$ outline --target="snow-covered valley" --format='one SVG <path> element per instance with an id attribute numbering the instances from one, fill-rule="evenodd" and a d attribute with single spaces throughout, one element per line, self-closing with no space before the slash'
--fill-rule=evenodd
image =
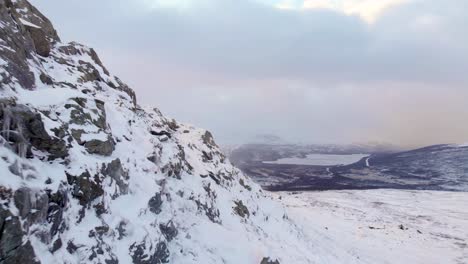
<path id="1" fill-rule="evenodd" d="M 289 217 L 302 227 L 307 236 L 317 244 L 319 254 L 323 257 L 319 263 L 358 263 L 381 264 L 464 264 L 468 263 L 468 193 L 462 192 L 416 191 L 402 190 L 358 190 L 356 191 L 328 191 L 322 192 L 278 193 L 278 197 L 287 207 Z"/>

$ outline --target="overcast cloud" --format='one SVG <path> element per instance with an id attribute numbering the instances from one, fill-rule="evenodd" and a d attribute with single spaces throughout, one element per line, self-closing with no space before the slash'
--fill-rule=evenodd
<path id="1" fill-rule="evenodd" d="M 338 0 L 275 1 L 265 0 L 99 0 L 31 0 L 47 15 L 51 18 L 65 41 L 75 40 L 95 47 L 108 67 L 136 90 L 141 104 L 158 106 L 164 112 L 180 120 L 211 129 L 220 142 L 242 142 L 259 133 L 276 134 L 288 140 L 316 143 L 338 143 L 382 141 L 409 146 L 468 141 L 468 14 L 468 0 Z"/>

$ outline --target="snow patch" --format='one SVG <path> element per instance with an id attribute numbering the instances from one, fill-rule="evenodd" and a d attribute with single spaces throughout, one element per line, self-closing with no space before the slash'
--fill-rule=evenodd
<path id="1" fill-rule="evenodd" d="M 40 29 L 41 27 L 37 25 L 25 20 L 22 18 L 19 19 L 20 21 L 23 25 L 31 27 Z"/>

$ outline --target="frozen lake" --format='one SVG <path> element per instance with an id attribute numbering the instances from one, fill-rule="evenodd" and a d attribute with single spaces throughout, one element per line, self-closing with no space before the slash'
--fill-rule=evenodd
<path id="1" fill-rule="evenodd" d="M 325 166 L 348 165 L 357 162 L 363 158 L 368 157 L 370 154 L 357 154 L 343 155 L 321 154 L 310 154 L 305 158 L 285 158 L 274 161 L 265 161 L 262 163 L 269 164 L 275 164 L 298 165 L 306 165 Z"/>

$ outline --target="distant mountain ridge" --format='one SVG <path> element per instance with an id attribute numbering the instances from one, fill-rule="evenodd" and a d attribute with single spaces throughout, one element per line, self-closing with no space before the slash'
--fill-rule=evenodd
<path id="1" fill-rule="evenodd" d="M 338 146 L 330 145 L 242 145 L 231 151 L 229 157 L 233 163 L 267 189 L 277 191 L 298 191 L 357 189 L 376 189 L 381 188 L 423 190 L 468 191 L 468 146 L 443 144 L 405 151 L 396 151 L 392 148 L 378 146 L 356 145 Z M 289 161 L 285 164 L 271 161 L 292 160 L 306 160 L 310 154 L 318 154 L 325 160 L 328 154 L 348 156 L 352 154 L 367 154 L 366 157 L 355 163 L 348 165 L 325 165 L 309 163 L 296 163 Z"/>

